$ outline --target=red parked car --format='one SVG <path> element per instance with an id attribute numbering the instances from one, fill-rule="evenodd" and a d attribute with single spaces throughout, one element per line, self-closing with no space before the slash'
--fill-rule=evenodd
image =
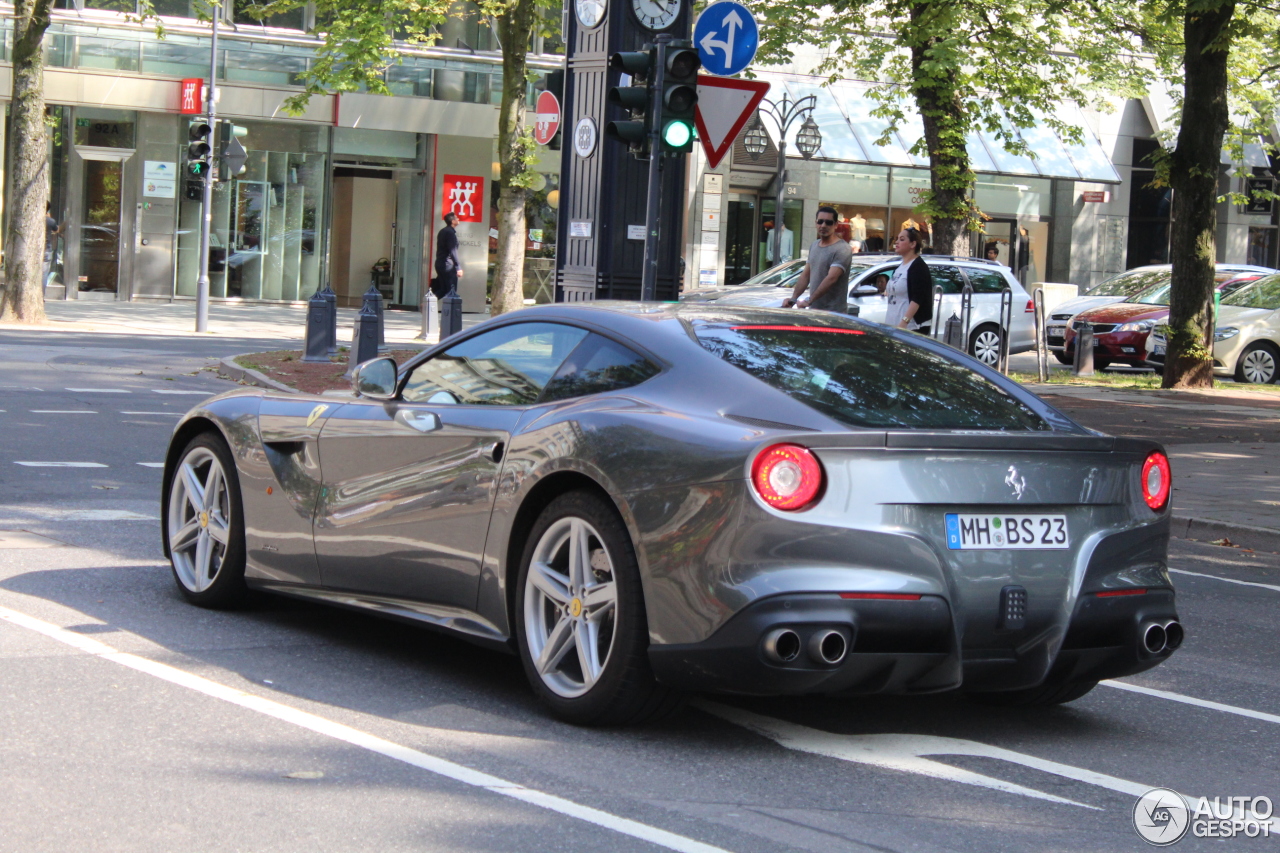
<path id="1" fill-rule="evenodd" d="M 1147 337 L 1156 326 L 1164 324 L 1168 319 L 1171 281 L 1144 291 L 1129 302 L 1112 303 L 1081 312 L 1068 322 L 1065 332 L 1065 352 L 1068 364 L 1074 357 L 1077 323 L 1092 323 L 1094 334 L 1094 368 L 1101 371 L 1112 364 L 1123 364 L 1134 367 L 1147 367 Z M 1219 293 L 1225 294 L 1263 276 L 1262 272 L 1243 274 L 1221 271 L 1215 274 Z"/>

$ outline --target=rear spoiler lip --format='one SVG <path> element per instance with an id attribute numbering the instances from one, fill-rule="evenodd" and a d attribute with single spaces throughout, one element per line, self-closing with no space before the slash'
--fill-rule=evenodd
<path id="1" fill-rule="evenodd" d="M 794 443 L 817 450 L 856 449 L 957 450 L 1018 452 L 1027 451 L 1062 451 L 1120 453 L 1142 455 L 1164 450 L 1156 441 L 1132 438 L 1119 438 L 1107 435 L 1051 432 L 941 431 L 917 430 L 867 430 L 834 432 L 800 432 L 771 435 L 761 440 L 761 447 L 779 443 Z"/>

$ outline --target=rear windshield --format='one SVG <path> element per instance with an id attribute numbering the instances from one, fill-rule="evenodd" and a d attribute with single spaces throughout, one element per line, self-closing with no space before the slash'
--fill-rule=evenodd
<path id="1" fill-rule="evenodd" d="M 694 324 L 695 335 L 704 348 L 760 380 L 836 420 L 855 427 L 990 430 L 1048 430 L 1052 428 L 1031 409 L 964 365 L 925 349 L 873 331 L 854 330 L 846 327 Z"/>

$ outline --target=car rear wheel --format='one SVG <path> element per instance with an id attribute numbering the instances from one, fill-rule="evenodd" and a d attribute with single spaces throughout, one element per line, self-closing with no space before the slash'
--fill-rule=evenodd
<path id="1" fill-rule="evenodd" d="M 1072 357 L 1063 352 L 1057 351 L 1051 351 L 1053 355 L 1060 364 L 1067 365 L 1071 365 L 1073 361 Z"/>
<path id="2" fill-rule="evenodd" d="M 1237 382 L 1256 384 L 1270 384 L 1277 379 L 1277 369 L 1280 364 L 1280 359 L 1274 346 L 1265 342 L 1257 342 L 1246 348 L 1237 361 L 1235 376 Z"/>
<path id="3" fill-rule="evenodd" d="M 977 328 L 971 333 L 969 349 L 969 354 L 976 359 L 989 366 L 996 366 L 999 362 L 1002 337 L 1000 327 L 993 324 L 986 324 Z"/>
<path id="4" fill-rule="evenodd" d="M 188 444 L 170 475 L 165 535 L 175 579 L 181 592 L 189 602 L 203 607 L 223 608 L 242 603 L 247 591 L 244 580 L 245 564 L 245 538 L 242 500 L 234 461 L 224 440 L 216 433 L 202 433 Z"/>
<path id="5" fill-rule="evenodd" d="M 656 682 L 648 661 L 648 630 L 637 560 L 627 531 L 615 508 L 593 492 L 577 491 L 558 496 L 540 515 L 526 542 L 517 586 L 516 633 L 523 667 L 536 694 L 561 720 L 582 725 L 627 725 L 647 722 L 674 711 L 680 704 L 679 696 Z"/>
<path id="6" fill-rule="evenodd" d="M 976 703 L 994 707 L 1046 707 L 1068 703 L 1084 696 L 1097 686 L 1098 681 L 1082 680 L 1061 682 L 1048 682 L 1038 687 L 1012 691 L 987 693 L 968 693 L 965 697 Z"/>

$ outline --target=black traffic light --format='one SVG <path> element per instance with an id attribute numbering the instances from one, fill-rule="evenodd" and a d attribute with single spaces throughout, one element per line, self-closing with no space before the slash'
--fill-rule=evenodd
<path id="1" fill-rule="evenodd" d="M 236 125 L 229 121 L 221 121 L 219 125 L 219 149 L 218 156 L 221 166 L 220 175 L 223 180 L 245 173 L 248 153 L 239 139 L 248 135 L 247 128 Z"/>
<path id="2" fill-rule="evenodd" d="M 656 48 L 647 51 L 614 53 L 610 59 L 610 68 L 630 76 L 631 85 L 611 87 L 606 95 L 608 103 L 620 106 L 629 111 L 630 120 L 608 122 L 605 129 L 606 134 L 627 143 L 630 151 L 638 157 L 643 158 L 649 154 L 649 134 L 652 128 L 652 102 L 653 92 L 650 85 L 656 66 Z"/>
<path id="3" fill-rule="evenodd" d="M 207 164 L 212 148 L 212 128 L 208 123 L 202 120 L 190 122 L 188 135 L 189 141 L 187 152 L 187 160 L 189 164 L 202 162 Z"/>
<path id="4" fill-rule="evenodd" d="M 702 64 L 693 43 L 686 41 L 674 41 L 667 48 L 664 81 L 661 139 L 663 153 L 668 154 L 682 154 L 690 152 L 693 146 L 697 95 L 697 74 Z"/>

